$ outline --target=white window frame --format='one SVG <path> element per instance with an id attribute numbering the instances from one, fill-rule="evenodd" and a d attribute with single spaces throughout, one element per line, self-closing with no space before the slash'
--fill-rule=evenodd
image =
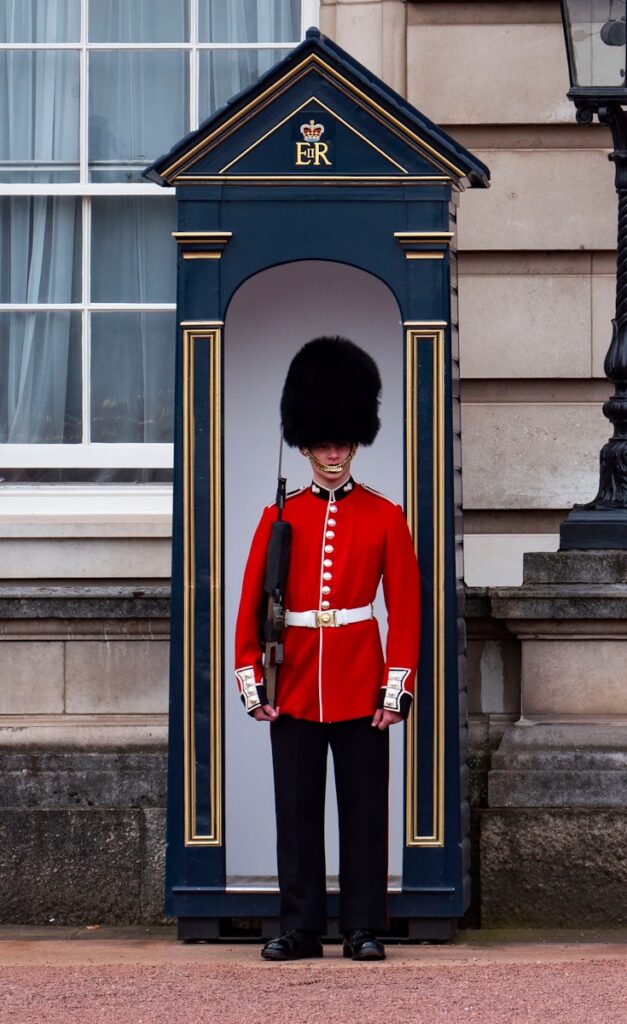
<path id="1" fill-rule="evenodd" d="M 82 316 L 82 442 L 74 444 L 5 444 L 1 446 L 0 463 L 7 468 L 171 468 L 173 461 L 172 444 L 93 443 L 90 438 L 90 316 L 92 312 L 149 311 L 176 311 L 176 303 L 91 303 L 91 198 L 101 196 L 130 196 L 171 197 L 175 191 L 152 183 L 90 183 L 87 148 L 88 126 L 89 52 L 104 50 L 182 50 L 189 53 L 189 105 L 190 131 L 198 128 L 198 56 L 202 50 L 235 49 L 266 49 L 290 51 L 299 41 L 280 43 L 202 43 L 198 41 L 197 3 L 190 4 L 190 41 L 182 43 L 92 43 L 87 40 L 87 0 L 81 0 L 81 40 L 67 43 L 0 43 L 0 50 L 59 50 L 79 53 L 79 181 L 72 183 L 0 183 L 0 196 L 68 196 L 82 199 L 81 302 L 40 304 L 0 303 L 0 312 L 37 312 L 76 311 Z M 92 488 L 100 494 L 104 485 L 49 485 L 3 484 L 1 494 L 6 497 L 13 491 L 36 499 L 40 508 L 42 495 L 49 490 L 51 494 L 65 489 L 85 497 Z M 319 24 L 319 0 L 301 0 L 301 40 L 309 26 Z M 170 489 L 170 485 L 150 485 L 166 495 Z M 144 491 L 147 485 L 138 484 L 125 487 Z M 14 502 L 2 502 L 3 507 L 9 505 L 14 509 Z"/>

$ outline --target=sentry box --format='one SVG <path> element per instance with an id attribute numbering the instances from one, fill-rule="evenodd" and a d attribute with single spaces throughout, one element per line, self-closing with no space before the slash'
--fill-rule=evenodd
<path id="1" fill-rule="evenodd" d="M 279 435 L 279 398 L 289 360 L 305 341 L 324 333 L 348 336 L 374 355 L 383 378 L 382 430 L 374 447 L 358 455 L 354 475 L 404 504 L 420 561 L 423 584 L 422 649 L 415 705 L 405 729 L 393 729 L 389 902 L 393 934 L 434 939 L 447 938 L 470 901 L 466 751 L 456 235 L 456 202 L 465 187 L 488 187 L 489 171 L 481 162 L 317 30 L 312 28 L 300 46 L 144 172 L 163 186 L 176 186 L 178 271 L 174 519 L 166 911 L 178 918 L 180 938 L 200 939 L 232 934 L 243 918 L 263 935 L 275 928 L 278 909 L 270 754 L 267 728 L 245 716 L 237 695 L 232 664 L 233 629 L 244 562 L 260 509 L 274 498 Z M 336 917 L 337 840 L 331 814 L 327 839 L 330 919 Z M 307 461 L 290 451 L 284 465 L 291 488 L 307 482 Z"/>

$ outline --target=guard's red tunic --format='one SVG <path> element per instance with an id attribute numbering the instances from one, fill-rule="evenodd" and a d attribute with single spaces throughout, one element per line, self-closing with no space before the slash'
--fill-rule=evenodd
<path id="1" fill-rule="evenodd" d="M 306 627 L 288 626 L 283 632 L 284 662 L 279 669 L 276 702 L 283 714 L 312 721 L 334 722 L 372 715 L 378 706 L 405 713 L 412 697 L 419 651 L 420 621 L 420 580 L 412 539 L 401 507 L 369 488 L 350 480 L 337 490 L 328 492 L 314 484 L 289 497 L 282 517 L 292 524 L 292 550 L 284 606 L 291 611 L 361 608 L 373 602 L 381 578 L 388 615 L 388 628 L 385 660 L 383 654 L 378 625 L 374 618 L 341 626 Z M 275 504 L 265 509 L 255 533 L 245 571 L 235 637 L 235 663 L 239 689 L 247 710 L 253 710 L 263 699 L 262 654 L 259 637 L 259 615 L 268 542 L 277 511 Z"/>

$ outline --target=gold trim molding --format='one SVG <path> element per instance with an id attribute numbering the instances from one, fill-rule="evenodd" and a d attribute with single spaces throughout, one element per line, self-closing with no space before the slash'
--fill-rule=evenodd
<path id="1" fill-rule="evenodd" d="M 170 184 L 174 184 L 206 180 L 201 176 L 188 176 L 184 173 L 200 158 L 215 148 L 288 89 L 295 82 L 313 70 L 373 117 L 389 131 L 396 135 L 438 170 L 447 172 L 445 180 L 458 182 L 464 180 L 465 173 L 401 121 L 323 60 L 313 52 L 278 80 L 179 157 L 162 171 L 162 178 Z M 218 180 L 224 180 L 224 176 L 218 175 Z"/>
<path id="2" fill-rule="evenodd" d="M 356 129 L 346 121 L 342 117 L 314 95 L 302 103 L 235 157 L 230 160 L 220 171 L 220 175 L 224 175 L 235 164 L 258 146 L 291 119 L 313 103 L 318 105 L 328 114 L 342 124 L 351 132 L 374 150 L 403 174 L 408 173 L 405 168 L 376 145 L 362 133 Z"/>
<path id="3" fill-rule="evenodd" d="M 325 184 L 359 186 L 364 185 L 405 185 L 419 186 L 432 185 L 439 186 L 450 185 L 450 179 L 442 175 L 370 175 L 347 175 L 303 174 L 297 175 L 227 175 L 213 174 L 211 175 L 191 175 L 178 177 L 177 184 L 214 184 L 245 185 L 257 184 L 268 185 L 311 185 L 317 183 Z"/>
<path id="4" fill-rule="evenodd" d="M 220 259 L 226 246 L 232 237 L 232 231 L 186 231 L 184 232 L 172 232 L 172 236 L 176 241 L 184 260 L 203 259 Z"/>
<path id="5" fill-rule="evenodd" d="M 454 232 L 417 231 L 399 231 L 394 233 L 394 237 L 398 239 L 402 242 L 407 240 L 430 241 L 450 241 L 454 236 Z"/>
<path id="6" fill-rule="evenodd" d="M 186 327 L 205 327 L 209 326 L 216 327 L 221 327 L 224 325 L 224 321 L 218 320 L 192 320 L 188 321 L 181 321 L 179 325 L 181 328 Z"/>
<path id="7" fill-rule="evenodd" d="M 394 236 L 402 248 L 407 260 L 422 260 L 426 259 L 437 260 L 444 259 L 454 236 L 453 232 L 443 231 L 439 232 L 433 231 L 394 231 Z"/>
<path id="8" fill-rule="evenodd" d="M 405 383 L 407 518 L 417 552 L 418 548 L 418 455 L 424 442 L 418 435 L 419 368 L 419 346 L 431 345 L 433 353 L 433 425 L 432 429 L 434 578 L 433 583 L 433 805 L 432 828 L 428 834 L 420 834 L 418 823 L 418 777 L 416 719 L 418 692 L 407 722 L 406 771 L 405 844 L 409 847 L 444 847 L 444 680 L 445 676 L 444 591 L 444 362 L 445 324 L 441 320 L 430 323 L 405 322 L 406 340 L 406 379 Z"/>
<path id="9" fill-rule="evenodd" d="M 443 260 L 445 255 L 444 253 L 432 252 L 406 252 L 405 255 L 406 259 L 411 260 Z"/>
<path id="10" fill-rule="evenodd" d="M 222 613 L 219 598 L 222 588 L 221 376 L 222 323 L 214 321 L 196 322 L 182 321 L 183 339 L 183 644 L 184 818 L 185 846 L 221 846 L 223 842 L 222 771 Z M 432 828 L 423 834 L 418 827 L 417 698 L 407 723 L 405 831 L 406 847 L 444 847 L 444 684 L 445 662 L 444 633 L 444 348 L 446 323 L 442 321 L 405 322 L 406 370 L 405 395 L 406 439 L 407 520 L 417 549 L 418 541 L 418 453 L 422 440 L 418 435 L 419 346 L 430 345 L 433 351 L 433 530 L 434 554 L 433 605 L 433 805 Z M 194 488 L 196 459 L 194 401 L 195 358 L 199 345 L 209 346 L 209 375 L 210 413 L 209 449 L 201 454 L 208 462 L 210 523 L 209 560 L 211 579 L 210 627 L 208 640 L 210 653 L 210 782 L 211 830 L 205 834 L 197 830 L 195 703 L 195 499 Z"/>
<path id="11" fill-rule="evenodd" d="M 184 321 L 181 325 L 183 332 L 183 666 L 184 816 L 185 846 L 221 846 L 223 841 L 222 770 L 222 613 L 220 599 L 222 588 L 221 538 L 222 532 L 221 425 L 221 362 L 222 330 L 220 322 L 193 325 Z M 199 346 L 209 346 L 209 448 L 200 454 L 208 468 L 209 478 L 208 508 L 212 511 L 209 518 L 210 616 L 210 626 L 208 640 L 210 655 L 210 753 L 209 762 L 211 829 L 209 833 L 199 833 L 197 829 L 195 699 L 195 610 L 196 588 L 195 565 L 195 472 L 196 458 L 194 396 L 195 384 L 195 355 Z"/>

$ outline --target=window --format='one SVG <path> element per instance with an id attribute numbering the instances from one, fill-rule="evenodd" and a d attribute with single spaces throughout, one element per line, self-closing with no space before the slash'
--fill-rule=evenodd
<path id="1" fill-rule="evenodd" d="M 175 321 L 175 250 L 170 236 L 176 217 L 174 193 L 144 181 L 141 170 L 289 51 L 318 17 L 316 0 L 0 0 L 0 441 L 3 445 L 1 474 L 7 482 L 145 482 L 171 479 Z"/>

